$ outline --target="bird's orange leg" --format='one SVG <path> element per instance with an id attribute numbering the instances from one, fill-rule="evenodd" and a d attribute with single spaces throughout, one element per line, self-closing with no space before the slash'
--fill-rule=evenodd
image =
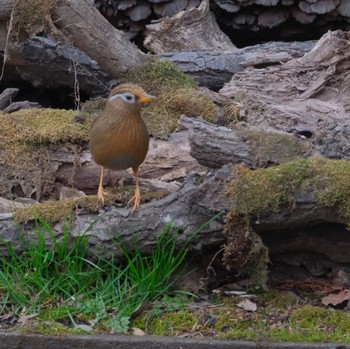
<path id="1" fill-rule="evenodd" d="M 99 185 L 98 192 L 98 198 L 100 202 L 104 203 L 104 196 L 107 195 L 107 194 L 108 193 L 104 192 L 103 187 L 104 169 L 105 168 L 101 167 L 101 172 Z"/>
<path id="2" fill-rule="evenodd" d="M 141 194 L 139 186 L 138 173 L 138 168 L 134 169 L 133 170 L 135 176 L 136 184 L 135 193 L 133 197 L 129 200 L 128 205 L 132 205 L 132 213 L 139 207 L 141 198 Z"/>

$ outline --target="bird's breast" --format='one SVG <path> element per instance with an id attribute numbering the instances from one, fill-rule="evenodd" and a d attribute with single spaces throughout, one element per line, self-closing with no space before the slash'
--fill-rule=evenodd
<path id="1" fill-rule="evenodd" d="M 93 158 L 96 163 L 106 168 L 113 170 L 118 170 L 130 168 L 137 168 L 144 160 L 147 154 L 149 145 L 149 137 L 146 125 L 140 117 L 136 120 L 130 118 L 122 122 L 111 125 L 103 121 L 99 124 L 95 125 L 91 132 L 90 149 Z"/>

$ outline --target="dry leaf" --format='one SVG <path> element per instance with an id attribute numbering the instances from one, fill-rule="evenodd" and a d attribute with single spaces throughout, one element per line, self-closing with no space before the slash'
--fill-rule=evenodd
<path id="1" fill-rule="evenodd" d="M 254 312 L 257 310 L 257 306 L 256 303 L 253 302 L 248 299 L 246 299 L 241 302 L 237 304 L 237 306 L 247 311 Z"/>
<path id="2" fill-rule="evenodd" d="M 21 315 L 18 320 L 17 323 L 18 321 L 18 323 L 23 325 L 27 323 L 28 321 L 29 320 L 39 315 L 37 314 L 31 314 L 29 315 Z"/>
<path id="3" fill-rule="evenodd" d="M 145 332 L 142 330 L 138 328 L 134 328 L 136 327 L 132 328 L 132 334 L 136 336 L 143 336 L 147 335 L 146 332 Z"/>
<path id="4" fill-rule="evenodd" d="M 350 300 L 350 291 L 348 288 L 347 290 L 343 290 L 336 294 L 334 293 L 330 294 L 327 296 L 323 297 L 322 302 L 325 305 L 338 305 L 344 302 L 345 301 Z"/>

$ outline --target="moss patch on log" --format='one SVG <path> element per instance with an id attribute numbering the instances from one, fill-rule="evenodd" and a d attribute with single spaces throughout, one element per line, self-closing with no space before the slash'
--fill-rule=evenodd
<path id="1" fill-rule="evenodd" d="M 216 121 L 220 111 L 213 101 L 206 96 L 199 90 L 195 81 L 190 77 L 179 70 L 173 63 L 155 58 L 149 63 L 145 64 L 127 74 L 126 80 L 131 81 L 144 87 L 150 93 L 156 95 L 157 99 L 145 108 L 143 114 L 146 123 L 151 134 L 157 137 L 166 138 L 168 134 L 176 129 L 179 117 L 183 114 L 190 117 L 201 117 L 207 121 Z"/>
<path id="2" fill-rule="evenodd" d="M 9 114 L 4 114 L 3 116 L 5 121 L 14 123 L 18 130 L 12 134 L 16 141 L 23 144 L 25 143 L 34 145 L 61 143 L 81 143 L 88 140 L 89 121 L 85 119 L 85 124 L 74 122 L 74 118 L 77 114 L 77 112 L 72 110 L 56 109 L 25 109 Z"/>
<path id="3" fill-rule="evenodd" d="M 308 146 L 294 136 L 291 136 L 279 133 L 244 129 L 240 131 L 240 133 L 245 141 L 247 143 L 251 146 L 253 154 L 256 154 L 256 167 L 263 167 L 269 164 L 280 164 L 303 157 L 308 152 Z"/>
<path id="4" fill-rule="evenodd" d="M 226 223 L 224 229 L 224 234 L 226 237 L 226 243 L 224 246 L 223 263 L 227 270 L 231 271 L 237 278 L 243 279 L 248 277 L 253 285 L 266 289 L 268 271 L 267 268 L 269 261 L 268 249 L 263 243 L 260 236 L 254 232 L 248 223 L 243 220 L 238 220 L 231 216 L 231 212 L 226 215 Z"/>
<path id="5" fill-rule="evenodd" d="M 11 199 L 17 196 L 16 189 L 14 193 L 12 189 L 20 184 L 19 192 L 20 196 L 31 197 L 38 200 L 44 195 L 51 192 L 54 179 L 54 170 L 50 161 L 51 153 L 63 145 L 73 153 L 77 153 L 81 146 L 88 141 L 89 119 L 85 124 L 77 123 L 72 121 L 76 113 L 76 111 L 52 109 L 26 109 L 10 114 L 0 114 L 0 121 L 2 126 L 0 130 L 0 144 L 1 154 L 0 163 L 2 170 L 0 174 L 0 196 Z"/>
<path id="6" fill-rule="evenodd" d="M 263 169 L 251 170 L 239 165 L 235 166 L 233 173 L 233 180 L 228 186 L 228 192 L 233 205 L 231 213 L 237 217 L 258 217 L 273 212 L 279 212 L 283 209 L 293 210 L 295 203 L 295 193 L 313 193 L 316 203 L 325 207 L 335 207 L 339 216 L 343 217 L 350 225 L 350 183 L 349 179 L 350 167 L 350 162 L 345 160 L 332 160 L 319 157 L 295 160 L 278 166 Z"/>
<path id="7" fill-rule="evenodd" d="M 48 33 L 57 32 L 50 16 L 52 10 L 54 9 L 58 2 L 58 0 L 29 0 L 25 1 L 15 1 L 13 25 L 14 32 L 18 39 L 20 32 L 23 30 L 31 36 L 38 34 L 40 32 L 44 32 Z"/>
<path id="8" fill-rule="evenodd" d="M 150 62 L 144 64 L 128 73 L 126 77 L 126 81 L 132 81 L 138 84 L 145 86 L 147 90 L 155 94 L 161 94 L 164 89 L 171 89 L 175 90 L 181 88 L 197 88 L 197 83 L 193 79 L 178 69 L 173 63 L 155 57 L 151 58 Z"/>
<path id="9" fill-rule="evenodd" d="M 43 202 L 38 204 L 16 209 L 15 212 L 15 218 L 17 223 L 26 223 L 35 219 L 35 217 L 39 217 L 49 223 L 60 221 L 68 217 L 72 216 L 72 213 L 78 210 L 83 210 L 94 213 L 98 211 L 102 206 L 98 199 L 97 195 L 89 195 L 86 196 L 57 201 L 52 200 Z M 115 189 L 107 191 L 108 194 L 105 199 L 104 204 L 107 206 L 111 205 L 116 202 L 123 203 L 126 205 L 133 192 L 125 188 Z"/>
<path id="10" fill-rule="evenodd" d="M 317 205 L 334 208 L 339 216 L 345 219 L 349 228 L 350 224 L 350 183 L 349 179 L 350 167 L 350 162 L 345 160 L 331 160 L 319 157 L 295 160 L 278 166 L 253 170 L 238 165 L 234 166 L 232 182 L 227 186 L 229 198 L 232 203 L 232 210 L 226 215 L 225 234 L 227 241 L 225 248 L 223 261 L 228 269 L 232 269 L 240 276 L 250 276 L 253 283 L 264 287 L 267 273 L 268 253 L 266 248 L 253 231 L 250 224 L 251 219 L 258 219 L 268 214 L 277 213 L 283 210 L 288 210 L 292 212 L 296 204 L 296 197 L 305 194 L 312 194 Z"/>

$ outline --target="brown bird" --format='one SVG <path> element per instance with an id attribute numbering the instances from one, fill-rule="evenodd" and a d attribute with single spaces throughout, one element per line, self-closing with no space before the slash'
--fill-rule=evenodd
<path id="1" fill-rule="evenodd" d="M 96 163 L 102 166 L 98 194 L 98 199 L 104 203 L 103 178 L 104 167 L 111 170 L 120 170 L 132 168 L 136 181 L 136 187 L 134 196 L 127 203 L 132 205 L 132 212 L 139 207 L 141 196 L 138 178 L 138 173 L 139 167 L 143 162 L 147 154 L 149 145 L 149 135 L 146 125 L 141 116 L 141 108 L 145 102 L 151 102 L 155 97 L 146 93 L 141 87 L 131 84 L 121 84 L 113 89 L 109 96 L 104 110 L 92 124 L 90 132 L 90 150 L 93 158 Z"/>

